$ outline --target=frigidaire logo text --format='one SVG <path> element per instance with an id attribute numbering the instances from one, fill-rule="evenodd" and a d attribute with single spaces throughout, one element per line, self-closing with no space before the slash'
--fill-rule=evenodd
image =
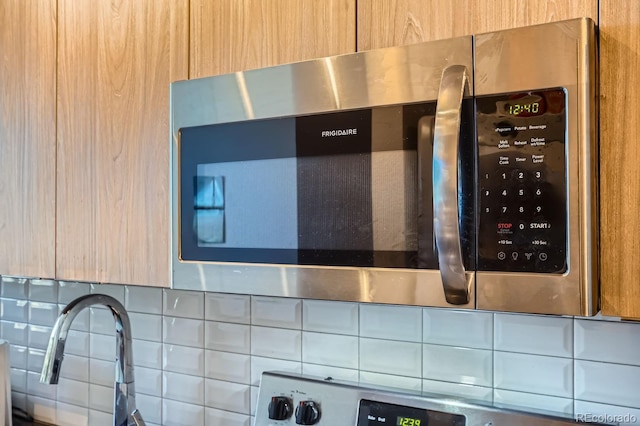
<path id="1" fill-rule="evenodd" d="M 326 130 L 321 132 L 322 138 L 327 137 L 345 136 L 350 135 L 357 135 L 357 128 L 349 128 L 347 129 Z"/>

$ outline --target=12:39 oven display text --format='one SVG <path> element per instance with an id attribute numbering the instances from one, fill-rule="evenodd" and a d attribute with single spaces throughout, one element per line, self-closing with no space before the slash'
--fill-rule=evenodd
<path id="1" fill-rule="evenodd" d="M 416 418 L 411 418 L 399 416 L 397 419 L 396 426 L 427 426 L 425 425 L 427 424 L 423 425 L 421 420 Z"/>

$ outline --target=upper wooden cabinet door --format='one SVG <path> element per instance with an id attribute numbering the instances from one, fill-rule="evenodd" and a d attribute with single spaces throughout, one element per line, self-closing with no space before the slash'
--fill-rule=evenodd
<path id="1" fill-rule="evenodd" d="M 190 78 L 196 78 L 340 54 L 354 52 L 356 47 L 356 0 L 191 0 Z"/>
<path id="2" fill-rule="evenodd" d="M 55 271 L 55 232 L 56 104 L 56 0 L 3 0 L 0 4 L 0 239 L 0 273 L 53 278 Z"/>
<path id="3" fill-rule="evenodd" d="M 600 153 L 601 257 L 601 301 L 603 314 L 628 318 L 640 319 L 640 198 L 640 0 L 600 0 Z"/>
<path id="4" fill-rule="evenodd" d="M 58 0 L 58 131 L 56 277 L 62 279 L 148 285 L 168 285 L 170 273 L 169 258 L 169 83 L 174 80 L 186 79 L 188 70 L 188 0 L 138 0 L 132 1 Z"/>
<path id="5" fill-rule="evenodd" d="M 597 22 L 598 14 L 598 0 L 413 0 L 358 0 L 358 51 L 408 44 L 431 40 L 454 37 L 580 17 L 590 17 Z"/>

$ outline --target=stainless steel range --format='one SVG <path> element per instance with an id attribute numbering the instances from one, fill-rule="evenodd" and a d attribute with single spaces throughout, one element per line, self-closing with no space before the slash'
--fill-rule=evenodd
<path id="1" fill-rule="evenodd" d="M 517 411 L 473 404 L 450 398 L 424 395 L 414 395 L 391 390 L 382 390 L 334 380 L 277 372 L 264 372 L 262 378 L 255 417 L 254 426 L 317 425 L 336 426 L 468 426 L 473 425 L 488 426 L 511 425 L 547 426 L 576 424 L 576 420 L 549 415 Z"/>

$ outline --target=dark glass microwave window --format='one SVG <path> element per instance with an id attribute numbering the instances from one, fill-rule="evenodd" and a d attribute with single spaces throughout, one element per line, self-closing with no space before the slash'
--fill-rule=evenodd
<path id="1" fill-rule="evenodd" d="M 307 116 L 229 123 L 180 129 L 179 143 L 181 203 L 180 255 L 182 260 L 396 267 L 417 267 L 418 236 L 417 124 L 421 117 L 435 114 L 435 104 L 414 104 Z M 436 267 L 437 261 L 430 250 L 431 263 L 419 267 Z M 430 234 L 425 240 L 431 242 L 433 238 Z"/>

